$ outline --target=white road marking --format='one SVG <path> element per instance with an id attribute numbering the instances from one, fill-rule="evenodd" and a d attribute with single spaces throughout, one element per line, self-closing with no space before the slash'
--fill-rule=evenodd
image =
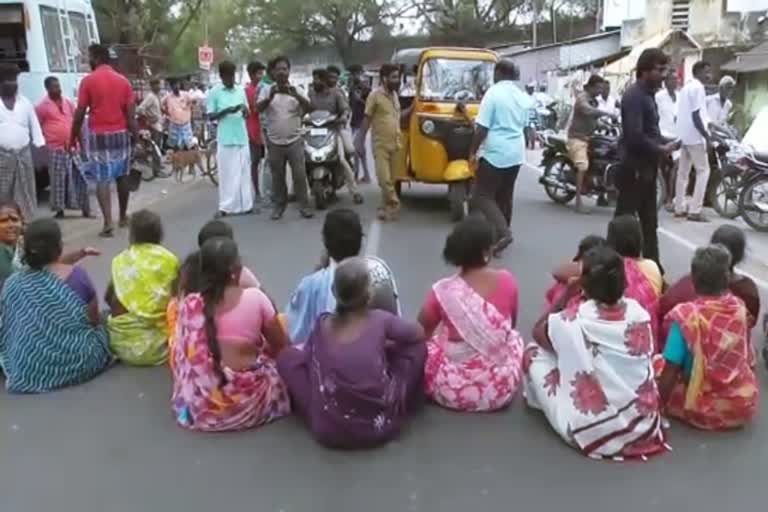
<path id="1" fill-rule="evenodd" d="M 371 222 L 368 230 L 364 254 L 367 256 L 377 256 L 379 248 L 381 236 L 381 223 L 377 218 Z"/>
<path id="2" fill-rule="evenodd" d="M 656 228 L 658 233 L 662 234 L 671 240 L 682 245 L 691 251 L 695 251 L 698 245 L 683 237 L 663 227 Z M 740 274 L 750 278 L 761 288 L 768 291 L 768 281 L 759 278 L 748 272 L 739 269 Z M 525 161 L 524 166 L 534 171 L 540 175 L 543 174 L 543 170 Z"/>
<path id="3" fill-rule="evenodd" d="M 694 251 L 700 246 L 665 228 L 660 227 L 657 228 L 657 232 L 682 245 L 691 251 Z M 768 282 L 755 276 L 750 273 L 745 271 L 740 268 L 739 273 L 751 279 L 761 288 L 768 291 Z"/>

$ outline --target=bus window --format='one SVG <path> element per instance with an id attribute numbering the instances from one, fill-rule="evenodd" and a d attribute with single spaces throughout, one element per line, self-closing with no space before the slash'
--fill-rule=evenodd
<path id="1" fill-rule="evenodd" d="M 42 28 L 48 60 L 49 72 L 67 72 L 67 64 L 66 53 L 58 15 L 56 9 L 44 6 L 40 6 Z"/>
<path id="2" fill-rule="evenodd" d="M 75 71 L 86 73 L 90 71 L 88 50 L 89 40 L 88 26 L 84 14 L 70 11 L 69 17 L 75 43 L 79 52 L 78 59 L 78 69 Z"/>
<path id="3" fill-rule="evenodd" d="M 27 60 L 27 47 L 23 8 L 21 4 L 4 4 L 0 6 L 0 62 L 16 64 L 21 71 L 29 71 L 29 64 Z"/>

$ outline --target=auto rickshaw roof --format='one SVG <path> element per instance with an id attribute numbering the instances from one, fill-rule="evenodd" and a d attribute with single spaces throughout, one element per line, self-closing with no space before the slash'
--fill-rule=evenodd
<path id="1" fill-rule="evenodd" d="M 396 51 L 391 59 L 392 63 L 403 65 L 407 68 L 418 65 L 423 57 L 428 57 L 465 58 L 471 55 L 471 57 L 496 61 L 498 57 L 497 53 L 491 50 L 484 48 L 462 47 L 444 47 L 437 46 L 433 47 L 412 48 Z"/>

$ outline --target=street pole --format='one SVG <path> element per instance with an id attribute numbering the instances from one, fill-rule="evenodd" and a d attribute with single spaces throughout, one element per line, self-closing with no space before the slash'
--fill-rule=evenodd
<path id="1" fill-rule="evenodd" d="M 538 46 L 538 38 L 537 27 L 538 15 L 539 11 L 538 0 L 532 0 L 533 19 L 532 22 L 532 47 L 535 48 Z"/>

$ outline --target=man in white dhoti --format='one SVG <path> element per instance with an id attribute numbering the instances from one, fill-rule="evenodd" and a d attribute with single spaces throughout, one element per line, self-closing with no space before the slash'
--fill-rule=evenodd
<path id="1" fill-rule="evenodd" d="M 219 74 L 222 82 L 209 92 L 207 109 L 209 120 L 218 121 L 217 132 L 217 156 L 219 176 L 219 197 L 218 216 L 253 212 L 254 194 L 251 178 L 251 166 L 249 141 L 246 124 L 248 109 L 247 99 L 244 89 L 235 85 L 235 64 L 229 61 L 222 61 L 219 66 Z"/>

